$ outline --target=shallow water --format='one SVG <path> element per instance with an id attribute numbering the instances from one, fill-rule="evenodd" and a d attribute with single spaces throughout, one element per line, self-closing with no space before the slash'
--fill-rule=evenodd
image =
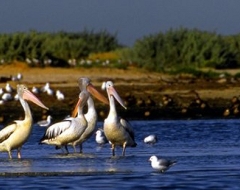
<path id="1" fill-rule="evenodd" d="M 29 140 L 22 148 L 22 160 L 16 159 L 16 151 L 13 151 L 13 159 L 9 161 L 7 153 L 0 153 L 0 183 L 2 189 L 50 189 L 61 189 L 65 188 L 74 189 L 119 189 L 123 188 L 128 189 L 212 189 L 240 189 L 240 172 L 239 167 L 240 153 L 239 149 L 240 141 L 240 120 L 169 120 L 167 121 L 131 121 L 135 131 L 136 141 L 139 145 L 135 148 L 127 148 L 125 157 L 120 156 L 122 149 L 117 147 L 116 153 L 117 157 L 111 157 L 110 145 L 107 144 L 102 147 L 98 146 L 93 137 L 83 144 L 83 150 L 84 154 L 72 154 L 66 155 L 62 154 L 61 150 L 55 150 L 54 146 L 44 145 L 39 145 L 38 142 L 46 129 L 34 126 L 32 134 Z M 160 173 L 152 169 L 148 160 L 153 154 L 177 161 L 177 164 L 172 167 L 165 173 Z M 143 138 L 150 134 L 157 134 L 159 141 L 156 145 L 148 145 L 143 143 Z M 98 122 L 98 127 L 102 126 L 102 122 Z M 73 152 L 73 150 L 70 146 L 68 151 Z"/>

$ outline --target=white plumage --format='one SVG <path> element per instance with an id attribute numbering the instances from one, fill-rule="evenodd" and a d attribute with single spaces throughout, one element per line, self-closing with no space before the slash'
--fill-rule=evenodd
<path id="1" fill-rule="evenodd" d="M 175 164 L 176 164 L 176 161 L 173 161 L 165 159 L 164 158 L 158 159 L 157 156 L 153 155 L 154 156 L 151 156 L 149 160 L 151 163 L 152 168 L 159 171 L 163 173 L 164 172 L 169 169 L 169 168 Z"/>

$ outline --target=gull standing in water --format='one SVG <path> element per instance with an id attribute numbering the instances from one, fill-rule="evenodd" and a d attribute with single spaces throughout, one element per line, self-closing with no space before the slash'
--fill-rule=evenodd
<path id="1" fill-rule="evenodd" d="M 85 130 L 79 137 L 75 142 L 71 143 L 73 147 L 75 152 L 76 152 L 75 146 L 78 145 L 80 146 L 80 153 L 82 153 L 82 144 L 91 137 L 95 130 L 97 121 L 97 113 L 94 104 L 93 100 L 89 93 L 90 93 L 98 99 L 104 103 L 109 104 L 107 98 L 96 90 L 96 89 L 92 84 L 89 78 L 85 77 L 81 77 L 83 78 L 79 78 L 78 82 L 80 90 L 89 94 L 89 97 L 87 101 L 88 110 L 86 114 L 84 115 L 87 121 L 87 127 Z M 75 109 L 73 113 L 73 116 L 75 116 L 77 112 L 77 109 Z"/>
<path id="2" fill-rule="evenodd" d="M 103 129 L 98 129 L 96 132 L 95 140 L 97 144 L 102 145 L 107 143 L 108 141 L 104 133 Z"/>
<path id="3" fill-rule="evenodd" d="M 16 149 L 17 149 L 17 157 L 21 159 L 21 150 L 22 146 L 27 140 L 30 135 L 32 128 L 32 123 L 33 121 L 31 111 L 29 106 L 26 100 L 30 100 L 31 101 L 37 105 L 45 109 L 48 109 L 38 98 L 29 91 L 25 85 L 17 85 L 17 91 L 19 98 L 19 100 L 23 108 L 25 113 L 25 117 L 24 120 L 15 120 L 13 124 L 7 126 L 0 131 L 0 151 L 7 151 L 10 159 L 12 158 L 11 150 Z"/>
<path id="4" fill-rule="evenodd" d="M 156 135 L 152 134 L 154 135 L 150 135 L 144 138 L 144 143 L 149 144 L 153 144 L 157 143 L 158 140 Z"/>
<path id="5" fill-rule="evenodd" d="M 175 164 L 176 164 L 176 161 L 173 161 L 162 158 L 158 159 L 157 156 L 153 155 L 154 156 L 151 156 L 149 160 L 151 163 L 152 168 L 159 171 L 163 173 L 164 172 L 169 169 L 169 168 Z"/>
<path id="6" fill-rule="evenodd" d="M 128 122 L 124 119 L 118 117 L 116 109 L 115 100 L 113 99 L 116 99 L 120 104 L 120 105 L 126 109 L 122 100 L 114 88 L 113 83 L 112 81 L 108 81 L 105 83 L 105 87 L 108 95 L 110 106 L 110 108 L 109 113 L 107 117 L 104 121 L 104 132 L 108 140 L 111 144 L 112 148 L 112 155 L 115 156 L 115 147 L 117 146 L 121 146 L 123 147 L 122 156 L 125 156 L 125 150 L 127 146 L 134 147 L 138 146 L 137 145 L 134 138 L 134 132 L 129 122 Z"/>
<path id="7" fill-rule="evenodd" d="M 52 118 L 52 116 L 50 115 L 48 115 L 46 120 L 42 120 L 37 122 L 37 124 L 41 127 L 47 127 L 51 124 Z"/>

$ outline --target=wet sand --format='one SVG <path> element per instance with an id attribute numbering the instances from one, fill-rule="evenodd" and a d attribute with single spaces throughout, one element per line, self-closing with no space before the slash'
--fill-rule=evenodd
<path id="1" fill-rule="evenodd" d="M 78 97 L 79 90 L 77 82 L 78 78 L 84 76 L 89 77 L 94 85 L 100 90 L 102 82 L 108 80 L 112 80 L 119 94 L 126 102 L 128 109 L 126 110 L 118 106 L 119 115 L 129 119 L 184 119 L 207 118 L 237 118 L 239 115 L 236 109 L 237 105 L 231 102 L 234 96 L 239 96 L 240 82 L 238 79 L 228 78 L 223 77 L 215 79 L 202 79 L 193 77 L 188 75 L 176 76 L 172 76 L 149 72 L 141 70 L 131 67 L 126 70 L 115 69 L 111 68 L 52 68 L 48 67 L 44 68 L 31 68 L 24 64 L 17 63 L 13 64 L 0 66 L 0 75 L 1 79 L 5 79 L 18 73 L 22 73 L 23 77 L 22 81 L 7 81 L 15 88 L 18 83 L 26 84 L 30 90 L 34 86 L 41 87 L 48 81 L 54 90 L 61 90 L 65 95 L 65 100 L 59 101 L 53 96 L 49 96 L 43 93 L 37 95 L 50 110 L 46 111 L 30 103 L 33 114 L 34 120 L 39 120 L 46 117 L 49 113 L 53 116 L 54 120 L 58 120 L 70 114 L 73 109 Z M 18 101 L 10 101 L 5 104 L 0 106 L 1 119 L 3 123 L 23 117 L 23 111 Z M 108 110 L 108 106 L 96 101 L 95 102 L 99 115 L 99 119 L 102 120 L 107 116 Z M 228 107 L 230 110 L 228 117 L 224 116 L 224 112 Z M 0 87 L 5 87 L 6 81 L 1 80 Z M 153 103 L 148 103 L 151 98 Z"/>

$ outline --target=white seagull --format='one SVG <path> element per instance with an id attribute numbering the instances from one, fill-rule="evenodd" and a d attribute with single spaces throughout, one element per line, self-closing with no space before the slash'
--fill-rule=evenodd
<path id="1" fill-rule="evenodd" d="M 103 129 L 98 129 L 95 134 L 96 134 L 95 139 L 96 143 L 100 145 L 102 145 L 108 143 L 108 141 L 104 133 Z"/>
<path id="2" fill-rule="evenodd" d="M 125 156 L 125 150 L 127 146 L 134 147 L 138 146 L 137 145 L 134 138 L 134 132 L 129 122 L 122 118 L 118 117 L 115 104 L 115 98 L 120 104 L 120 105 L 126 109 L 122 100 L 114 88 L 113 83 L 114 82 L 108 81 L 105 84 L 106 90 L 108 95 L 110 106 L 110 108 L 109 113 L 107 117 L 104 121 L 103 129 L 108 141 L 110 141 L 112 148 L 112 155 L 115 156 L 115 147 L 117 146 L 121 146 L 123 147 L 122 156 Z"/>
<path id="3" fill-rule="evenodd" d="M 51 124 L 52 118 L 52 116 L 50 115 L 48 115 L 46 120 L 42 120 L 37 122 L 37 124 L 41 127 L 47 127 Z"/>
<path id="4" fill-rule="evenodd" d="M 153 144 L 157 143 L 158 139 L 156 135 L 152 134 L 154 135 L 150 135 L 144 138 L 144 143 L 149 144 Z"/>
<path id="5" fill-rule="evenodd" d="M 178 162 L 174 161 L 173 161 L 165 159 L 164 158 L 158 159 L 157 156 L 153 155 L 154 156 L 151 156 L 149 160 L 151 163 L 152 168 L 159 171 L 163 173 L 164 172 L 170 168 L 172 166 Z"/>
<path id="6" fill-rule="evenodd" d="M 45 109 L 48 109 L 39 99 L 28 90 L 26 86 L 22 85 L 17 85 L 17 91 L 19 96 L 19 100 L 23 108 L 25 113 L 25 117 L 24 120 L 15 120 L 13 124 L 7 126 L 0 131 L 0 151 L 3 151 L 8 152 L 9 157 L 11 160 L 12 156 L 11 151 L 15 149 L 17 149 L 17 154 L 18 158 L 21 158 L 21 150 L 22 146 L 27 140 L 30 135 L 32 128 L 32 123 L 33 121 L 31 111 L 29 106 L 26 100 L 29 100 L 41 107 Z"/>

